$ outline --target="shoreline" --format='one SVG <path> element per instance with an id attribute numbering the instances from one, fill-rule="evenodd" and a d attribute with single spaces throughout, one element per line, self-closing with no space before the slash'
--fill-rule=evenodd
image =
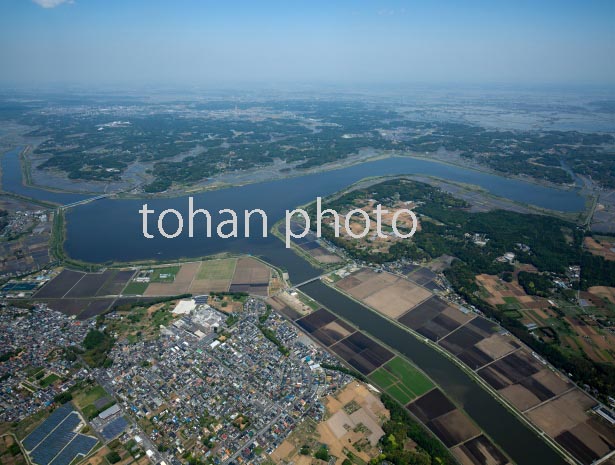
<path id="1" fill-rule="evenodd" d="M 149 194 L 142 192 L 135 194 L 128 194 L 121 192 L 114 194 L 114 198 L 141 199 L 174 198 L 211 191 L 262 183 L 296 178 L 309 175 L 339 170 L 370 162 L 392 158 L 409 158 L 439 164 L 490 175 L 566 192 L 578 190 L 583 197 L 595 192 L 584 187 L 580 188 L 574 184 L 562 185 L 521 175 L 503 173 L 486 167 L 469 166 L 450 160 L 443 160 L 439 158 L 427 156 L 414 152 L 381 151 L 373 155 L 361 157 L 358 153 L 331 163 L 308 169 L 287 174 L 265 176 L 253 181 L 224 182 L 221 178 L 243 172 L 234 172 L 222 173 L 211 178 L 211 184 L 204 186 L 186 186 L 182 189 L 178 189 L 167 192 Z M 100 192 L 88 191 L 78 191 L 66 189 L 57 189 L 45 186 L 32 182 L 31 167 L 27 155 L 33 146 L 29 144 L 21 150 L 19 155 L 22 174 L 22 182 L 24 186 L 40 189 L 46 191 L 60 193 L 90 195 L 100 195 Z M 242 173 L 256 175 L 266 173 L 270 167 L 265 166 L 246 170 Z M 125 189 L 129 191 L 136 187 Z"/>
<path id="2" fill-rule="evenodd" d="M 52 238 L 53 252 L 59 254 L 58 259 L 69 267 L 78 267 L 82 270 L 91 271 L 106 268 L 115 268 L 143 266 L 158 264 L 184 263 L 202 260 L 210 260 L 243 256 L 250 256 L 264 263 L 269 267 L 277 271 L 285 284 L 289 284 L 284 277 L 285 270 L 270 264 L 257 255 L 237 254 L 226 252 L 219 254 L 201 257 L 184 257 L 168 260 L 159 260 L 153 259 L 128 262 L 113 262 L 101 264 L 92 264 L 74 259 L 67 255 L 63 246 L 66 234 L 66 224 L 62 210 L 58 208 L 52 231 Z M 526 425 L 552 448 L 569 461 L 570 457 L 568 453 L 564 451 L 526 418 L 490 387 L 485 385 L 484 381 L 479 379 L 465 364 L 438 346 L 431 343 L 407 328 L 385 317 L 370 307 L 357 300 L 335 287 L 325 283 L 323 283 L 336 291 L 365 307 L 374 313 L 404 330 L 411 333 L 414 338 L 435 350 L 457 365 L 470 379 Z M 380 178 L 375 177 L 363 179 L 332 195 L 340 195 L 357 188 L 367 182 L 377 182 Z M 300 254 L 293 248 L 295 254 L 314 265 L 316 264 Z M 282 247 L 284 242 L 276 235 Z M 325 267 L 319 266 L 320 270 L 326 271 Z"/>
<path id="3" fill-rule="evenodd" d="M 591 214 L 591 210 L 586 206 L 583 211 L 575 212 L 563 212 L 541 208 L 537 206 L 526 204 L 492 194 L 488 191 L 478 186 L 455 182 L 434 176 L 418 175 L 384 175 L 364 178 L 349 185 L 343 189 L 332 194 L 326 198 L 336 198 L 354 190 L 380 182 L 393 179 L 409 179 L 422 178 L 417 182 L 425 182 L 425 178 L 432 181 L 436 186 L 440 183 L 449 184 L 460 188 L 465 192 L 478 192 L 487 198 L 502 202 L 528 210 L 528 214 L 540 214 L 559 218 L 580 225 Z M 66 222 L 63 208 L 54 208 L 54 222 L 50 242 L 50 251 L 56 259 L 81 269 L 101 269 L 107 267 L 128 267 L 148 264 L 153 265 L 158 263 L 183 262 L 190 260 L 204 259 L 208 257 L 229 256 L 238 255 L 227 252 L 221 252 L 217 254 L 197 257 L 180 257 L 172 259 L 161 260 L 154 257 L 143 259 L 123 261 L 91 262 L 72 257 L 67 252 L 64 246 L 67 236 L 67 222 Z M 285 219 L 281 219 L 271 226 L 269 233 L 281 239 L 277 227 Z M 311 257 L 298 253 L 310 263 L 320 268 L 327 268 Z M 304 208 L 313 203 L 312 201 L 305 204 L 293 207 L 296 208 Z M 595 197 L 592 204 L 595 205 Z M 295 248 L 294 243 L 291 249 Z M 586 199 L 586 203 L 591 199 Z"/>

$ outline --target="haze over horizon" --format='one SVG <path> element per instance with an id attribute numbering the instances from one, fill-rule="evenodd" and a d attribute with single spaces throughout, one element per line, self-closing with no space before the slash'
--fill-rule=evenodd
<path id="1" fill-rule="evenodd" d="M 574 2 L 570 1 L 516 2 L 512 3 L 471 1 L 459 6 L 457 2 L 339 2 L 253 2 L 241 1 L 220 3 L 189 0 L 180 3 L 160 1 L 6 0 L 0 6 L 0 61 L 3 65 L 0 85 L 38 86 L 65 83 L 92 86 L 110 84 L 135 86 L 157 84 L 190 85 L 226 85 L 249 82 L 369 84 L 380 83 L 505 83 L 523 85 L 543 84 L 615 86 L 615 1 Z"/>

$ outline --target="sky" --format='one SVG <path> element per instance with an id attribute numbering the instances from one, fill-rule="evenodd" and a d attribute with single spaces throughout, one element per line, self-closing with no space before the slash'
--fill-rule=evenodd
<path id="1" fill-rule="evenodd" d="M 309 1 L 109 0 L 0 0 L 0 85 L 42 86 L 67 83 L 85 86 L 112 85 L 230 85 L 234 83 L 335 83 L 339 84 L 422 83 L 501 83 L 512 84 L 615 85 L 615 0 L 597 1 L 540 0 L 440 1 Z"/>

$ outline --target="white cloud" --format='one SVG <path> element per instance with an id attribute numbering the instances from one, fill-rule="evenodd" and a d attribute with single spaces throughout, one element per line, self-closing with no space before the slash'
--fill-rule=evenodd
<path id="1" fill-rule="evenodd" d="M 73 0 L 31 0 L 35 3 L 42 7 L 47 9 L 54 8 L 64 3 L 73 3 Z"/>

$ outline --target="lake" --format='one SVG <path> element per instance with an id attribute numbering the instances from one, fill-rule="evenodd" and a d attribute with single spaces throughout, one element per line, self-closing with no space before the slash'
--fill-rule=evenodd
<path id="1" fill-rule="evenodd" d="M 366 177 L 375 176 L 413 174 L 430 175 L 453 181 L 477 185 L 495 195 L 545 208 L 568 212 L 581 211 L 584 207 L 584 198 L 575 190 L 560 190 L 454 166 L 420 159 L 395 157 L 365 163 L 341 169 L 298 177 L 222 189 L 194 195 L 194 208 L 204 208 L 211 212 L 213 225 L 226 218 L 213 213 L 225 208 L 241 213 L 246 209 L 260 208 L 268 214 L 269 226 L 285 216 L 285 211 L 334 193 Z M 156 232 L 154 239 L 145 239 L 142 234 L 142 217 L 138 212 L 145 203 L 157 213 L 150 223 L 150 230 L 155 229 L 155 219 L 162 210 L 172 208 L 178 210 L 187 219 L 187 197 L 145 200 L 125 199 L 102 199 L 67 211 L 67 230 L 66 251 L 73 258 L 98 263 L 152 259 L 165 260 L 204 256 L 226 251 L 259 255 L 280 245 L 275 238 L 228 239 L 206 238 L 204 228 L 195 228 L 195 238 L 188 238 L 186 233 L 175 239 L 165 239 Z M 173 232 L 178 224 L 171 215 L 165 219 L 165 228 Z M 243 231 L 243 222 L 240 214 L 240 231 Z"/>

